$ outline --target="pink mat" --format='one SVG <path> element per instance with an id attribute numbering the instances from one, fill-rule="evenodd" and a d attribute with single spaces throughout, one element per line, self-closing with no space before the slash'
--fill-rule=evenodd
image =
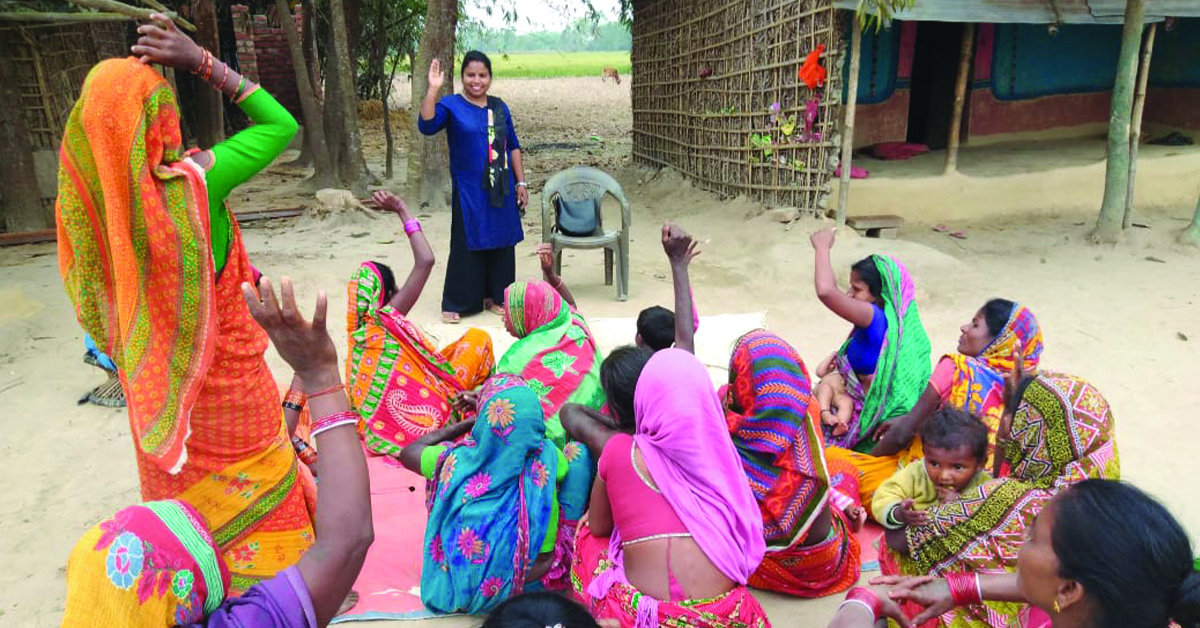
<path id="1" fill-rule="evenodd" d="M 425 506 L 425 479 L 403 468 L 391 458 L 368 455 L 367 459 L 370 479 L 375 540 L 367 555 L 363 569 L 354 587 L 360 596 L 358 604 L 349 612 L 334 619 L 332 623 L 356 621 L 420 619 L 438 616 L 424 608 L 420 598 L 419 589 L 427 512 Z"/>
<path id="2" fill-rule="evenodd" d="M 427 516 L 424 500 L 425 479 L 401 467 L 391 458 L 368 455 L 367 460 L 371 485 L 372 505 L 375 540 L 367 555 L 363 569 L 354 586 L 360 597 L 357 605 L 349 612 L 335 618 L 332 623 L 378 620 L 413 620 L 441 616 L 426 610 L 420 599 L 420 573 L 423 560 L 424 534 Z M 869 522 L 856 536 L 860 542 L 862 568 L 864 572 L 879 570 L 877 542 L 883 530 L 873 522 Z"/>

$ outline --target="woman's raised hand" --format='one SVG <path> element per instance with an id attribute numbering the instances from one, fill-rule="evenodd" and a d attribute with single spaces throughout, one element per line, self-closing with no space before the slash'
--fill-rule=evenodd
<path id="1" fill-rule="evenodd" d="M 907 577 L 893 576 L 884 576 L 870 580 L 871 585 L 886 585 L 891 587 L 887 594 L 888 599 L 895 601 L 909 601 L 924 607 L 924 611 L 911 619 L 911 625 L 918 626 L 949 611 L 955 606 L 952 593 L 945 579 L 928 576 Z"/>
<path id="2" fill-rule="evenodd" d="M 440 60 L 434 59 L 430 65 L 428 76 L 428 91 L 432 92 L 436 92 L 440 91 L 444 84 L 444 77 L 441 66 Z"/>
<path id="3" fill-rule="evenodd" d="M 810 242 L 814 249 L 831 249 L 835 241 L 835 227 L 829 227 L 814 232 L 810 237 Z"/>
<path id="4" fill-rule="evenodd" d="M 131 49 L 132 54 L 138 57 L 141 62 L 159 64 L 191 72 L 196 70 L 200 65 L 202 54 L 201 48 L 187 36 L 178 30 L 169 17 L 161 13 L 153 13 L 150 17 L 152 22 L 138 27 L 139 39 Z"/>
<path id="5" fill-rule="evenodd" d="M 391 192 L 386 190 L 378 190 L 372 194 L 372 199 L 376 205 L 385 210 L 395 213 L 403 219 L 411 219 L 412 215 L 402 198 Z"/>
<path id="6" fill-rule="evenodd" d="M 662 230 L 662 243 L 665 253 L 672 262 L 688 263 L 700 253 L 697 242 L 681 228 L 670 223 L 664 223 Z"/>
<path id="7" fill-rule="evenodd" d="M 277 299 L 271 282 L 266 276 L 260 280 L 258 295 L 249 283 L 242 283 L 242 291 L 251 315 L 267 333 L 280 356 L 290 365 L 299 377 L 307 383 L 317 381 L 329 371 L 337 372 L 337 351 L 326 327 L 327 297 L 323 291 L 318 294 L 316 306 L 311 322 L 305 319 L 297 307 L 291 280 L 285 277 L 281 281 L 282 307 Z"/>

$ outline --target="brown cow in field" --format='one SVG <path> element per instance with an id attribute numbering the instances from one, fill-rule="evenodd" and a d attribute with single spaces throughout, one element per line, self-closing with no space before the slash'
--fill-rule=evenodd
<path id="1" fill-rule="evenodd" d="M 602 82 L 606 82 L 610 77 L 614 80 L 616 84 L 621 85 L 621 80 L 620 75 L 616 69 L 611 67 L 606 67 L 602 69 Z"/>

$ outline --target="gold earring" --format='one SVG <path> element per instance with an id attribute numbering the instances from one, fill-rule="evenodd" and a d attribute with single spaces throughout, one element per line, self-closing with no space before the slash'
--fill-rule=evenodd
<path id="1" fill-rule="evenodd" d="M 1059 602 L 1057 599 L 1054 601 L 1053 608 L 1055 613 L 1057 614 L 1061 614 L 1061 607 Z"/>

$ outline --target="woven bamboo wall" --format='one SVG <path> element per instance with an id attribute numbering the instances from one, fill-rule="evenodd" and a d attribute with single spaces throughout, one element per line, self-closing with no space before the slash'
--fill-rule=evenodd
<path id="1" fill-rule="evenodd" d="M 23 111 L 29 132 L 29 141 L 34 150 L 56 150 L 68 116 L 78 97 L 88 71 L 101 59 L 129 55 L 125 41 L 125 23 L 80 24 L 13 25 L 0 27 L 0 37 L 6 42 L 1 53 L 10 55 L 16 62 Z"/>
<path id="2" fill-rule="evenodd" d="M 843 18 L 829 0 L 718 0 L 700 3 L 683 0 L 634 0 L 632 64 L 633 154 L 638 163 L 675 168 L 701 187 L 725 195 L 746 195 L 776 206 L 792 206 L 816 213 L 828 206 L 829 183 L 836 164 L 840 117 L 842 33 Z M 820 62 L 828 70 L 826 86 L 811 91 L 796 75 L 806 56 L 820 45 L 826 46 Z M 806 138 L 803 120 L 807 103 L 818 98 L 817 117 L 811 133 Z M 780 112 L 772 116 L 772 103 L 779 103 Z M 788 132 L 788 120 L 795 119 L 795 128 Z"/>

